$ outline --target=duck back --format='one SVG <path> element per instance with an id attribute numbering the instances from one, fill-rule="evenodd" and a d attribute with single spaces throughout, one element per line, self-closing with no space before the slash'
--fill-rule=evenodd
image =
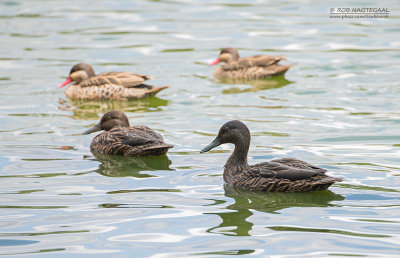
<path id="1" fill-rule="evenodd" d="M 113 127 L 110 131 L 106 131 L 98 135 L 92 140 L 90 148 L 92 152 L 106 154 L 110 154 L 130 156 L 139 156 L 162 155 L 166 154 L 169 148 L 173 148 L 173 145 L 165 144 L 161 135 L 155 132 L 151 129 L 145 126 L 121 127 Z"/>
<path id="2" fill-rule="evenodd" d="M 157 87 L 145 84 L 141 84 L 140 86 L 132 87 L 125 87 L 122 85 L 108 84 L 104 84 L 99 86 L 81 87 L 80 85 L 72 85 L 68 87 L 65 93 L 66 96 L 71 99 L 88 100 L 130 100 L 139 99 L 152 96 L 156 94 L 160 91 L 169 87 L 167 86 Z"/>
<path id="3" fill-rule="evenodd" d="M 224 175 L 224 179 L 228 185 L 244 189 L 253 190 L 272 192 L 303 192 L 324 190 L 330 187 L 333 183 L 343 181 L 339 178 L 331 177 L 325 174 L 326 170 L 297 159 L 286 158 L 284 159 L 278 159 L 244 167 L 228 167 L 230 166 L 225 167 Z"/>

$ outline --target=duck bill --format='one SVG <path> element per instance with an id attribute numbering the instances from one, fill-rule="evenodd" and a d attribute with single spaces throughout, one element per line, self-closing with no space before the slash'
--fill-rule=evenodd
<path id="1" fill-rule="evenodd" d="M 59 84 L 57 88 L 61 88 L 67 85 L 68 83 L 69 85 L 72 81 L 71 78 L 66 78 L 68 79 L 64 82 L 60 84 Z"/>
<path id="2" fill-rule="evenodd" d="M 210 66 L 215 65 L 221 62 L 220 61 L 218 58 L 217 60 L 216 60 L 209 64 Z"/>
<path id="3" fill-rule="evenodd" d="M 218 137 L 216 137 L 211 143 L 200 151 L 200 153 L 203 153 L 208 151 L 220 145 L 221 145 L 221 143 Z"/>
<path id="4" fill-rule="evenodd" d="M 90 128 L 81 134 L 88 134 L 98 131 L 102 130 L 100 124 L 96 124 L 96 125 Z"/>

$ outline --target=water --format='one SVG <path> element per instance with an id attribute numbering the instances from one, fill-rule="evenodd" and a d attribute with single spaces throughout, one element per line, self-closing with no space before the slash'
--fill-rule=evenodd
<path id="1" fill-rule="evenodd" d="M 386 1 L 382 7 L 390 8 L 390 19 L 329 20 L 329 7 L 379 7 L 372 1 L 355 1 L 350 5 L 344 1 L 328 3 L 301 1 L 257 1 L 253 3 L 245 1 L 27 1 L 1 1 L 0 104 L 0 255 L 64 257 L 72 254 L 78 257 L 215 257 L 237 255 L 284 257 L 359 256 L 397 257 L 400 252 L 400 169 L 399 38 L 399 7 L 396 1 Z M 214 138 L 220 126 L 230 119 L 240 119 L 248 125 L 253 136 L 248 160 L 251 164 L 274 158 L 295 157 L 326 168 L 333 175 L 343 177 L 344 181 L 324 192 L 291 194 L 283 193 L 255 193 L 224 187 L 222 176 L 223 166 L 233 148 L 230 144 L 200 155 L 199 151 Z M 56 86 L 64 80 L 73 65 L 82 61 L 92 64 L 96 71 L 130 71 L 153 75 L 152 84 L 172 86 L 152 99 L 127 102 L 70 102 Z M 100 118 L 101 114 L 112 109 L 125 110 L 132 124 L 144 124 L 161 133 L 167 142 L 176 145 L 166 157 L 139 159 L 94 157 L 88 149 L 93 135 L 79 135 Z M 219 83 L 212 79 L 213 68 L 206 65 L 218 56 L 219 47 L 237 46 L 243 56 L 258 54 L 285 54 L 289 63 L 297 63 L 283 78 L 252 84 Z"/>

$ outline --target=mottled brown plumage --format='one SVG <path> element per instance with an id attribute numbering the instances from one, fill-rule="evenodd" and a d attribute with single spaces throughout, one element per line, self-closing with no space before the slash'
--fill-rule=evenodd
<path id="1" fill-rule="evenodd" d="M 131 156 L 150 156 L 163 155 L 167 153 L 168 149 L 173 147 L 173 145 L 164 143 L 163 137 L 146 126 L 129 126 L 129 122 L 128 119 L 124 113 L 120 111 L 111 111 L 104 114 L 99 124 L 98 124 L 84 132 L 84 134 L 89 134 L 89 133 L 101 130 L 105 130 L 106 131 L 96 136 L 92 141 L 90 147 L 91 151 L 95 153 Z"/>
<path id="2" fill-rule="evenodd" d="M 76 83 L 71 85 L 67 89 L 65 93 L 67 97 L 72 99 L 93 100 L 112 100 L 139 99 L 152 96 L 169 86 L 157 87 L 143 83 L 151 77 L 145 75 L 126 72 L 106 72 L 96 75 L 93 69 L 89 64 L 80 63 L 72 67 L 68 79 L 63 83 L 58 86 L 60 88 L 72 82 Z"/>
<path id="3" fill-rule="evenodd" d="M 247 157 L 250 144 L 250 132 L 246 125 L 237 120 L 233 120 L 224 124 L 219 131 L 218 135 L 211 144 L 204 148 L 201 152 L 205 152 L 224 143 L 231 143 L 235 144 L 235 149 L 225 165 L 223 176 L 226 183 L 231 186 L 244 189 L 272 192 L 301 192 L 325 190 L 334 183 L 342 181 L 341 178 L 332 177 L 325 174 L 326 170 L 303 161 L 291 158 L 278 159 L 253 165 L 247 164 Z"/>
<path id="4" fill-rule="evenodd" d="M 277 64 L 282 60 L 287 60 L 282 56 L 274 56 L 262 55 L 252 56 L 244 58 L 240 58 L 238 51 L 234 48 L 223 48 L 220 53 L 219 58 L 210 65 L 212 65 L 224 62 L 225 64 L 217 68 L 214 73 L 214 77 L 218 79 L 250 80 L 257 79 L 269 78 L 276 75 L 283 75 L 292 65 L 283 65 Z"/>

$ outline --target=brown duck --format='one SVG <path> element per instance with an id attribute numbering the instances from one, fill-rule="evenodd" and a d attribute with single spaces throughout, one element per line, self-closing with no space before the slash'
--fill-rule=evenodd
<path id="1" fill-rule="evenodd" d="M 139 99 L 152 96 L 169 86 L 156 87 L 143 83 L 150 78 L 149 76 L 127 72 L 104 72 L 96 75 L 93 69 L 89 64 L 84 63 L 80 63 L 73 66 L 66 81 L 59 85 L 58 88 L 61 88 L 73 82 L 76 82 L 68 87 L 65 93 L 68 98 L 86 100 L 114 100 L 135 99 Z"/>
<path id="2" fill-rule="evenodd" d="M 238 51 L 234 48 L 223 48 L 220 53 L 219 58 L 209 65 L 215 65 L 221 62 L 226 63 L 217 68 L 214 73 L 214 77 L 218 79 L 248 80 L 269 78 L 276 75 L 282 75 L 293 65 L 283 65 L 277 64 L 282 60 L 287 60 L 282 56 L 276 56 L 262 55 L 252 56 L 244 58 L 240 58 Z"/>
<path id="3" fill-rule="evenodd" d="M 91 143 L 90 148 L 93 153 L 122 155 L 129 156 L 152 156 L 163 155 L 167 153 L 168 149 L 173 147 L 173 145 L 164 143 L 163 137 L 146 126 L 129 126 L 129 122 L 128 119 L 124 113 L 120 111 L 110 111 L 103 115 L 99 124 L 98 124 L 84 132 L 83 134 L 87 134 L 98 131 L 103 130 L 105 131 L 94 138 Z"/>
<path id="4" fill-rule="evenodd" d="M 250 132 L 245 124 L 238 120 L 234 120 L 224 124 L 220 129 L 218 135 L 213 142 L 204 148 L 201 153 L 206 152 L 224 143 L 233 143 L 235 146 L 233 153 L 229 158 L 224 167 L 223 177 L 225 182 L 231 186 L 243 189 L 264 191 L 271 192 L 303 192 L 325 190 L 334 183 L 342 181 L 341 178 L 332 177 L 325 174 L 326 170 L 303 161 L 291 158 L 278 159 L 253 165 L 247 164 L 247 159 L 250 143 Z"/>

